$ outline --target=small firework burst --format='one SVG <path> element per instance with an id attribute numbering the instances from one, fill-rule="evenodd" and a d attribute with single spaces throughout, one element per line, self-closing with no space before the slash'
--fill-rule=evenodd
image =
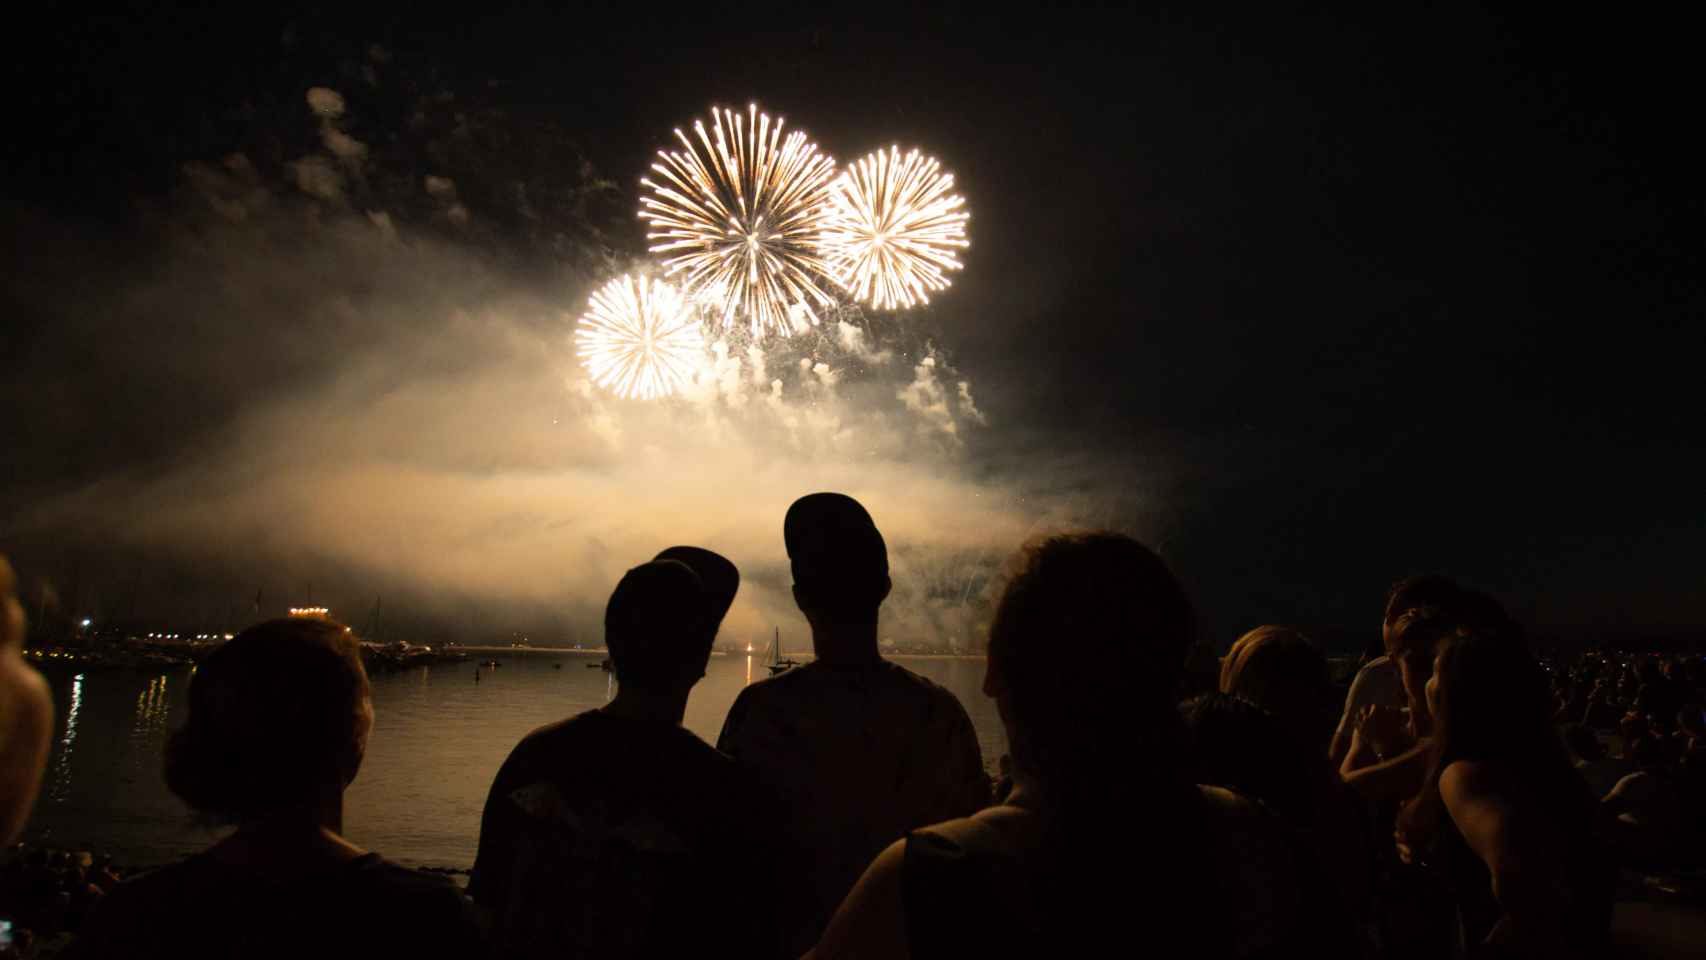
<path id="1" fill-rule="evenodd" d="M 669 395 L 691 380 L 696 366 L 703 360 L 704 348 L 699 322 L 678 290 L 666 281 L 625 275 L 611 281 L 593 295 L 574 335 L 582 363 L 596 384 L 624 397 L 650 399 Z"/>
<path id="2" fill-rule="evenodd" d="M 966 226 L 969 217 L 963 197 L 952 193 L 954 177 L 941 171 L 939 162 L 914 150 L 903 154 L 894 146 L 888 152 L 878 151 L 851 164 L 831 185 L 832 216 L 820 242 L 832 278 L 854 299 L 877 309 L 904 309 L 928 302 L 928 293 L 949 287 L 947 273 L 962 267 L 956 252 L 967 247 Z"/>

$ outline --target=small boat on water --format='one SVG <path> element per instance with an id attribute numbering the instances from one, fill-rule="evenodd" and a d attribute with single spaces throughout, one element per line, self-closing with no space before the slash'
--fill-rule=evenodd
<path id="1" fill-rule="evenodd" d="M 501 667 L 502 663 L 494 659 L 488 659 L 479 662 L 478 666 L 486 668 L 494 668 Z"/>
<path id="2" fill-rule="evenodd" d="M 779 630 L 778 626 L 775 633 L 769 654 L 770 662 L 766 665 L 772 676 L 777 675 L 801 664 L 795 660 L 783 658 Z"/>

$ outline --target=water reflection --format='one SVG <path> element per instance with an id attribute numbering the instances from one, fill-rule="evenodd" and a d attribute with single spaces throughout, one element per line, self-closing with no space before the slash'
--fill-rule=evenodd
<path id="1" fill-rule="evenodd" d="M 461 666 L 372 677 L 376 725 L 362 770 L 347 797 L 346 832 L 356 842 L 409 865 L 467 868 L 472 861 L 487 791 L 505 756 L 527 732 L 608 702 L 615 692 L 615 679 L 588 655 L 513 655 L 476 686 Z M 187 702 L 186 671 L 165 676 L 123 671 L 87 675 L 64 672 L 50 676 L 60 720 L 44 791 L 26 838 L 76 849 L 105 849 L 136 865 L 164 863 L 206 847 L 218 833 L 198 824 L 163 782 L 163 755 L 169 731 L 184 720 Z M 763 681 L 763 655 L 755 651 L 743 664 L 739 655 L 713 657 L 689 697 L 683 725 L 708 743 L 714 743 L 732 703 L 746 685 Z M 989 766 L 1007 747 L 992 702 L 980 693 L 981 662 L 909 658 L 903 664 L 955 692 L 970 714 Z"/>
<path id="2" fill-rule="evenodd" d="M 153 739 L 164 730 L 167 722 L 169 702 L 167 696 L 168 676 L 160 675 L 153 678 L 137 696 L 132 729 L 132 738 L 143 742 Z"/>
<path id="3" fill-rule="evenodd" d="M 57 801 L 64 798 L 69 788 L 71 778 L 72 764 L 80 712 L 82 707 L 84 674 L 76 674 L 72 680 L 69 709 L 66 714 L 66 725 L 65 732 L 58 745 L 58 756 L 55 761 L 52 783 L 48 799 Z"/>

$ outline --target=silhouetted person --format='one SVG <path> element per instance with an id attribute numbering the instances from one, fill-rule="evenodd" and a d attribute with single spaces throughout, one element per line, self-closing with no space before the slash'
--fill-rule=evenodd
<path id="1" fill-rule="evenodd" d="M 1460 591 L 1454 581 L 1440 575 L 1422 575 L 1404 579 L 1394 584 L 1389 591 L 1382 622 L 1382 640 L 1388 654 L 1364 663 L 1351 683 L 1337 727 L 1329 746 L 1329 756 L 1334 767 L 1342 764 L 1350 747 L 1353 732 L 1367 708 L 1373 706 L 1397 709 L 1404 707 L 1406 702 L 1397 662 L 1390 656 L 1392 630 L 1404 613 L 1419 606 L 1451 608 Z"/>
<path id="2" fill-rule="evenodd" d="M 1564 741 L 1571 753 L 1574 765 L 1586 782 L 1596 798 L 1603 798 L 1632 768 L 1631 763 L 1609 756 L 1604 745 L 1590 728 L 1580 723 L 1566 725 L 1561 731 Z"/>
<path id="3" fill-rule="evenodd" d="M 1428 767 L 1428 738 L 1431 732 L 1431 714 L 1426 710 L 1424 688 L 1432 674 L 1435 651 L 1440 639 L 1459 627 L 1461 621 L 1443 608 L 1427 605 L 1410 608 L 1398 617 L 1387 633 L 1389 657 L 1398 667 L 1405 707 L 1401 709 L 1381 703 L 1367 704 L 1355 722 L 1351 742 L 1340 768 L 1341 776 L 1358 794 L 1381 807 L 1382 819 L 1389 822 L 1395 805 L 1413 797 L 1423 784 Z"/>
<path id="4" fill-rule="evenodd" d="M 774 913 L 748 905 L 768 903 L 775 888 L 774 858 L 761 831 L 775 805 L 763 802 L 749 774 L 680 725 L 690 690 L 704 674 L 718 627 L 739 586 L 738 571 L 725 558 L 697 548 L 673 548 L 655 560 L 629 570 L 609 598 L 604 630 L 619 692 L 608 705 L 535 730 L 519 743 L 499 771 L 486 802 L 469 894 L 491 914 L 496 957 L 672 958 L 717 955 L 770 958 L 778 953 Z"/>
<path id="5" fill-rule="evenodd" d="M 16 578 L 7 559 L 0 554 L 0 844 L 10 843 L 20 832 L 33 805 L 50 751 L 54 725 L 51 695 L 43 677 L 23 660 L 21 652 L 26 630 L 25 614 L 16 597 Z"/>
<path id="6" fill-rule="evenodd" d="M 1495 947 L 1500 955 L 1560 957 L 1605 955 L 1616 875 L 1596 830 L 1597 804 L 1551 724 L 1546 680 L 1513 634 L 1484 628 L 1453 630 L 1438 642 L 1436 661 L 1417 708 L 1430 715 L 1429 766 L 1424 787 L 1399 816 L 1397 837 L 1400 854 L 1427 864 L 1443 878 L 1457 901 L 1461 948 Z"/>
<path id="7" fill-rule="evenodd" d="M 883 850 L 842 904 L 812 955 L 817 960 L 851 957 L 1039 957 L 1189 955 L 1210 957 L 1345 956 L 1352 944 L 1349 921 L 1338 913 L 1330 885 L 1283 821 L 1227 790 L 1192 783 L 1177 700 L 1195 617 L 1185 594 L 1159 557 L 1129 537 L 1106 532 L 1059 535 L 1026 547 L 998 605 L 991 628 L 985 691 L 994 698 L 1011 743 L 1016 786 L 1005 804 L 914 832 Z"/>
<path id="8" fill-rule="evenodd" d="M 1303 634 L 1288 628 L 1265 624 L 1246 633 L 1237 640 L 1222 663 L 1219 678 L 1219 692 L 1239 695 L 1263 708 L 1282 724 L 1299 745 L 1318 755 L 1326 751 L 1333 730 L 1335 706 L 1327 661 L 1320 649 Z"/>
<path id="9" fill-rule="evenodd" d="M 273 620 L 247 629 L 201 662 L 189 686 L 187 722 L 168 742 L 165 773 L 168 787 L 193 809 L 212 817 L 236 822 L 237 830 L 200 855 L 121 883 L 96 906 L 74 948 L 79 956 L 203 958 L 340 957 L 466 957 L 480 950 L 470 912 L 453 884 L 390 863 L 341 837 L 345 792 L 361 765 L 374 715 L 358 645 L 345 627 L 322 619 Z"/>
<path id="10" fill-rule="evenodd" d="M 910 830 L 940 820 L 970 814 L 988 802 L 989 789 L 975 732 L 962 705 L 948 690 L 879 656 L 878 610 L 890 591 L 886 545 L 868 513 L 854 499 L 835 493 L 816 493 L 797 500 L 786 513 L 783 534 L 793 576 L 795 601 L 812 628 L 814 661 L 745 688 L 731 707 L 717 745 L 752 770 L 782 799 L 786 831 L 794 847 L 782 910 L 789 928 L 788 945 L 796 955 L 813 943 L 836 906 L 874 855 Z"/>

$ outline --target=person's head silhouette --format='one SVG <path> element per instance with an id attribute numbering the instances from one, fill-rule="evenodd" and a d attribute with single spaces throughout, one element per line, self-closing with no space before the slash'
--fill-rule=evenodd
<path id="1" fill-rule="evenodd" d="M 605 612 L 605 638 L 618 683 L 625 689 L 632 688 L 659 694 L 684 694 L 705 673 L 715 632 L 715 623 L 725 607 L 711 598 L 694 568 L 675 558 L 649 561 L 628 571 L 612 593 Z"/>
<path id="2" fill-rule="evenodd" d="M 657 555 L 653 560 L 674 560 L 685 564 L 699 577 L 706 596 L 709 620 L 707 624 L 713 639 L 724 617 L 731 606 L 740 587 L 740 574 L 735 565 L 726 558 L 714 552 L 700 547 L 682 545 L 668 548 Z"/>
<path id="3" fill-rule="evenodd" d="M 1020 551 L 990 625 L 985 692 L 995 699 L 1008 733 L 1015 764 L 1023 772 L 1054 789 L 1105 792 L 1114 780 L 1127 775 L 1131 756 L 1144 756 L 1146 772 L 1178 764 L 1180 719 L 1176 707 L 1187 653 L 1195 636 L 1193 609 L 1181 585 L 1158 555 L 1132 538 L 1106 530 L 1055 535 L 1031 542 Z"/>
<path id="4" fill-rule="evenodd" d="M 369 685 L 356 641 L 345 626 L 322 619 L 291 618 L 268 621 L 249 628 L 202 660 L 190 684 L 187 722 L 169 740 L 165 772 L 168 787 L 192 808 L 217 817 L 243 822 L 321 805 L 340 796 L 359 770 L 373 722 Z"/>
<path id="5" fill-rule="evenodd" d="M 880 606 L 891 590 L 886 544 L 867 511 L 855 500 L 843 494 L 824 492 L 805 496 L 791 504 L 784 521 L 784 539 L 793 577 L 795 601 L 816 631 L 833 626 L 875 626 Z"/>

